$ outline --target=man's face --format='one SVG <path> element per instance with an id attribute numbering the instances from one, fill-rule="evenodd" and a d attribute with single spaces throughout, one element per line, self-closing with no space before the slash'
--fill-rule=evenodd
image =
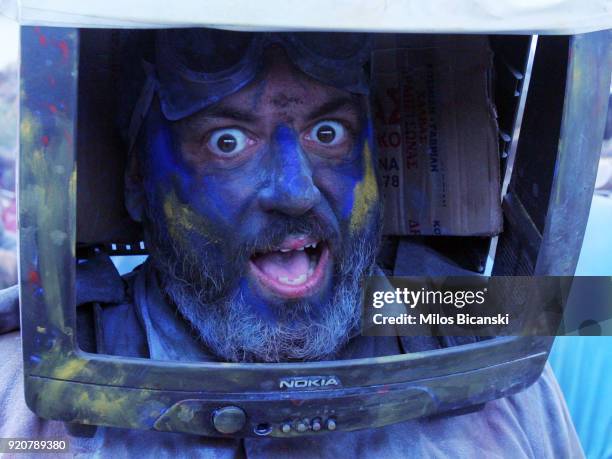
<path id="1" fill-rule="evenodd" d="M 373 159 L 368 145 L 369 125 L 365 98 L 318 82 L 294 68 L 281 49 L 272 49 L 267 55 L 267 65 L 257 80 L 230 96 L 188 118 L 174 122 L 166 121 L 156 103 L 145 123 L 144 187 L 146 195 L 144 224 L 148 245 L 165 293 L 195 329 L 206 346 L 223 359 L 239 361 L 269 361 L 322 358 L 332 355 L 348 338 L 357 325 L 360 308 L 360 281 L 373 263 L 379 237 L 380 206 Z"/>

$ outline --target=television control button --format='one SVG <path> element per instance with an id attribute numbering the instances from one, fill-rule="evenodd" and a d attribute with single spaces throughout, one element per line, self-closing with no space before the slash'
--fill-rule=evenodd
<path id="1" fill-rule="evenodd" d="M 283 423 L 281 426 L 281 431 L 284 433 L 289 433 L 291 430 L 291 425 L 288 423 Z"/>
<path id="2" fill-rule="evenodd" d="M 216 410 L 213 414 L 213 425 L 217 431 L 223 434 L 232 434 L 236 433 L 242 429 L 246 422 L 246 414 L 241 408 L 234 406 L 227 406 Z"/>
<path id="3" fill-rule="evenodd" d="M 331 418 L 327 420 L 326 426 L 328 430 L 332 431 L 336 429 L 337 425 L 335 420 Z"/>
<path id="4" fill-rule="evenodd" d="M 296 430 L 301 433 L 306 432 L 308 429 L 308 425 L 303 421 L 298 421 L 296 425 Z"/>
<path id="5" fill-rule="evenodd" d="M 312 430 L 316 432 L 316 431 L 320 431 L 322 427 L 321 423 L 321 419 L 317 418 L 314 418 L 312 422 Z"/>

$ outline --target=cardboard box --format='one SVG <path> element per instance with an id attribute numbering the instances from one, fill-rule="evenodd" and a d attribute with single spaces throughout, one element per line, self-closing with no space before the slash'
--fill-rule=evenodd
<path id="1" fill-rule="evenodd" d="M 458 39 L 411 37 L 397 36 L 393 41 L 386 36 L 374 52 L 372 65 L 374 130 L 385 204 L 385 235 L 449 235 L 466 236 L 498 234 L 503 226 L 500 193 L 500 166 L 497 123 L 491 96 L 492 53 L 486 39 L 481 37 Z"/>

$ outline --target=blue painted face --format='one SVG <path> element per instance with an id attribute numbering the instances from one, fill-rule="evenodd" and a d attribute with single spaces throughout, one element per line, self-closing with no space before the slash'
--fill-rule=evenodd
<path id="1" fill-rule="evenodd" d="M 295 69 L 283 53 L 277 53 L 259 78 L 247 87 L 189 118 L 174 122 L 164 119 L 156 102 L 145 121 L 144 184 L 146 198 L 144 223 L 149 246 L 158 267 L 192 284 L 203 302 L 216 304 L 239 296 L 257 317 L 273 323 L 287 321 L 286 326 L 291 327 L 288 311 L 294 304 L 309 305 L 303 312 L 315 318 L 323 314 L 343 276 L 349 276 L 357 248 L 355 240 L 369 240 L 376 246 L 379 229 L 380 204 L 372 154 L 369 148 L 370 126 L 365 98 L 318 82 Z"/>

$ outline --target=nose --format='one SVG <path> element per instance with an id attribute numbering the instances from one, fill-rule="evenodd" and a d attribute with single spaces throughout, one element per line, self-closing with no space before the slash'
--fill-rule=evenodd
<path id="1" fill-rule="evenodd" d="M 289 127 L 284 124 L 275 129 L 271 142 L 271 176 L 267 185 L 259 192 L 259 201 L 262 208 L 266 211 L 276 211 L 291 216 L 299 216 L 305 214 L 319 203 L 321 198 L 320 192 L 313 182 L 312 171 L 299 143 L 297 134 Z"/>

